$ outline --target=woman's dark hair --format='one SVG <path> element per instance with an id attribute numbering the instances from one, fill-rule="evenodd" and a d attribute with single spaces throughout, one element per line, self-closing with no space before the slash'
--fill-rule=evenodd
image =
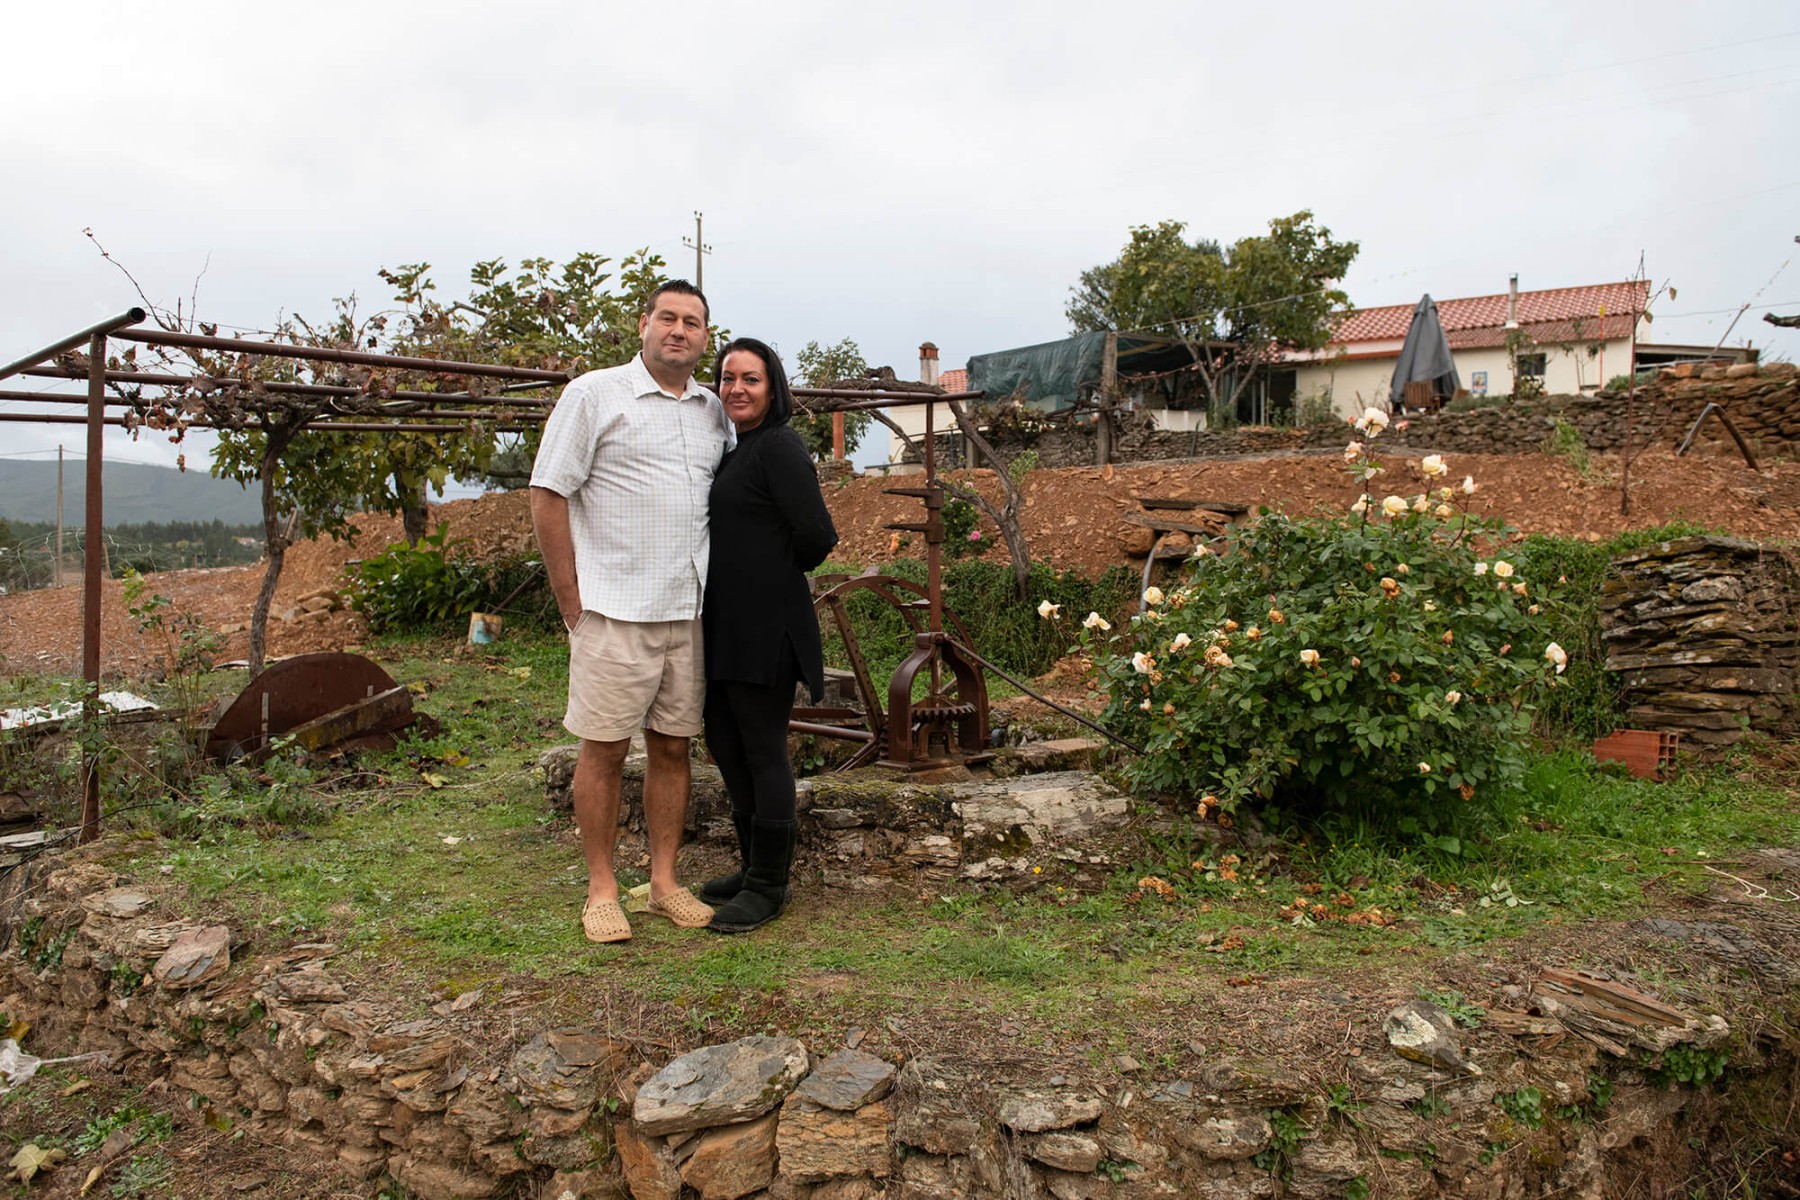
<path id="1" fill-rule="evenodd" d="M 754 338 L 740 337 L 733 340 L 721 349 L 715 362 L 713 382 L 716 391 L 721 381 L 724 361 L 732 352 L 742 351 L 752 353 L 762 360 L 769 384 L 770 404 L 763 425 L 785 424 L 791 416 L 794 406 L 789 383 L 779 355 L 767 344 Z"/>

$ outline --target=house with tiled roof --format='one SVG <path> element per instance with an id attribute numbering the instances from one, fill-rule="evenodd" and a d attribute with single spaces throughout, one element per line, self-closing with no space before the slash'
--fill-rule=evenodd
<path id="1" fill-rule="evenodd" d="M 1646 281 L 1627 281 L 1529 291 L 1517 290 L 1515 276 L 1510 290 L 1489 295 L 1435 300 L 1464 390 L 1477 394 L 1511 395 L 1522 385 L 1556 395 L 1594 392 L 1612 378 L 1633 371 L 1634 328 L 1638 338 L 1636 363 L 1642 365 L 1706 353 L 1708 348 L 1648 345 L 1649 322 L 1643 315 L 1651 293 Z M 1292 355 L 1296 397 L 1329 396 L 1336 411 L 1349 414 L 1366 405 L 1387 403 L 1393 371 L 1417 301 L 1349 311 L 1340 319 L 1332 341 L 1323 351 Z"/>

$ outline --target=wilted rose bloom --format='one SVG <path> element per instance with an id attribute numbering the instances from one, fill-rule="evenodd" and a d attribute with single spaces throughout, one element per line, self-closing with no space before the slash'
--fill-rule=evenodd
<path id="1" fill-rule="evenodd" d="M 1474 574 L 1478 577 L 1486 575 L 1489 569 L 1489 564 L 1484 561 L 1478 561 L 1475 565 L 1474 570 Z"/>
<path id="2" fill-rule="evenodd" d="M 1108 631 L 1112 628 L 1109 622 L 1095 611 L 1091 611 L 1082 622 L 1083 627 L 1089 629 L 1099 629 L 1103 631 Z"/>
<path id="3" fill-rule="evenodd" d="M 1527 611 L 1529 615 L 1538 615 L 1540 611 L 1540 605 L 1533 603 L 1535 604 L 1530 605 Z"/>
<path id="4" fill-rule="evenodd" d="M 1059 617 L 1061 606 L 1044 599 L 1037 607 L 1037 612 L 1040 617 L 1046 619 L 1055 619 Z"/>
<path id="5" fill-rule="evenodd" d="M 1260 640 L 1262 634 L 1259 627 L 1254 625 L 1249 627 L 1245 630 L 1245 635 L 1247 639 L 1254 642 Z"/>
<path id="6" fill-rule="evenodd" d="M 1172 702 L 1165 702 L 1163 709 L 1163 713 L 1166 715 L 1173 715 L 1176 711 L 1176 709 Z"/>
<path id="7" fill-rule="evenodd" d="M 1398 517 L 1404 515 L 1408 508 L 1407 500 L 1395 495 L 1390 495 L 1383 500 L 1382 509 L 1385 514 L 1391 517 Z"/>
<path id="8" fill-rule="evenodd" d="M 1390 671 L 1388 677 L 1389 683 L 1397 684 L 1401 682 L 1402 677 L 1398 671 Z"/>
<path id="9" fill-rule="evenodd" d="M 1496 577 L 1503 579 L 1511 578 L 1514 573 L 1514 567 L 1508 562 L 1504 560 L 1496 560 L 1493 566 L 1493 570 Z"/>
<path id="10" fill-rule="evenodd" d="M 1206 543 L 1200 543 L 1195 546 L 1191 556 L 1198 558 L 1210 555 L 1212 552 Z"/>
<path id="11" fill-rule="evenodd" d="M 1147 712 L 1152 711 L 1152 701 L 1147 698 L 1141 702 L 1140 707 L 1142 711 Z"/>
<path id="12" fill-rule="evenodd" d="M 1143 592 L 1143 599 L 1146 604 L 1154 606 L 1164 603 L 1165 596 L 1159 587 L 1152 586 Z"/>
<path id="13" fill-rule="evenodd" d="M 1380 586 L 1386 596 L 1391 598 L 1399 592 L 1399 584 L 1392 577 L 1383 577 L 1380 581 Z"/>
<path id="14" fill-rule="evenodd" d="M 1434 515 L 1441 520 L 1448 520 L 1454 516 L 1455 510 L 1448 503 L 1441 503 L 1434 509 Z"/>
<path id="15" fill-rule="evenodd" d="M 1132 658 L 1132 665 L 1139 674 L 1149 674 L 1154 668 L 1155 658 L 1146 652 L 1141 651 L 1134 654 Z"/>
<path id="16" fill-rule="evenodd" d="M 1240 627 L 1236 621 L 1228 618 L 1221 627 L 1224 632 L 1229 633 L 1236 632 Z"/>
<path id="17" fill-rule="evenodd" d="M 1438 605 L 1433 601 L 1429 600 L 1425 600 L 1422 605 L 1422 610 L 1428 613 L 1437 611 Z"/>
<path id="18" fill-rule="evenodd" d="M 1418 765 L 1419 770 L 1422 775 L 1429 775 L 1432 771 L 1432 766 L 1427 762 L 1420 762 Z"/>
<path id="19" fill-rule="evenodd" d="M 1442 643 L 1447 646 L 1452 645 L 1454 641 L 1454 635 L 1452 630 L 1446 630 L 1442 636 Z"/>
<path id="20" fill-rule="evenodd" d="M 1523 596 L 1527 594 L 1527 584 L 1524 580 L 1512 584 L 1512 589 L 1516 595 Z"/>
<path id="21" fill-rule="evenodd" d="M 1555 666 L 1556 671 L 1559 675 L 1565 671 L 1568 660 L 1566 652 L 1558 643 L 1550 642 L 1546 648 L 1544 657 Z"/>
<path id="22" fill-rule="evenodd" d="M 1365 512 L 1369 506 L 1370 499 L 1369 495 L 1365 493 L 1351 506 L 1351 511 L 1359 515 Z"/>
<path id="23" fill-rule="evenodd" d="M 1462 698 L 1460 691 L 1452 690 L 1445 694 L 1445 700 L 1449 705 L 1454 706 L 1459 703 Z"/>
<path id="24" fill-rule="evenodd" d="M 1363 443 L 1359 441 L 1353 441 L 1346 446 L 1344 453 L 1344 458 L 1346 462 L 1353 462 L 1362 454 L 1364 447 Z"/>
<path id="25" fill-rule="evenodd" d="M 1445 486 L 1438 489 L 1438 494 L 1440 498 L 1446 501 L 1450 500 L 1455 493 L 1453 487 Z"/>
<path id="26" fill-rule="evenodd" d="M 1285 623 L 1285 616 L 1279 609 L 1271 608 L 1268 613 L 1268 618 L 1272 624 L 1281 624 Z"/>
<path id="27" fill-rule="evenodd" d="M 1352 668 L 1360 667 L 1362 660 L 1358 657 L 1353 656 L 1350 661 L 1350 664 Z"/>
<path id="28" fill-rule="evenodd" d="M 1225 651 L 1215 644 L 1207 649 L 1204 661 L 1208 666 L 1218 668 L 1229 667 L 1233 665 L 1233 661 Z"/>
<path id="29" fill-rule="evenodd" d="M 1448 469 L 1441 455 L 1433 454 L 1425 456 L 1421 461 L 1420 469 L 1427 478 L 1432 478 L 1446 474 Z"/>
<path id="30" fill-rule="evenodd" d="M 1466 476 L 1461 486 L 1462 492 L 1466 495 L 1473 495 L 1477 490 L 1477 485 L 1471 476 Z"/>
<path id="31" fill-rule="evenodd" d="M 1396 573 L 1403 576 L 1410 573 L 1410 566 L 1403 562 L 1396 565 Z"/>
<path id="32" fill-rule="evenodd" d="M 1185 632 L 1180 632 L 1172 641 L 1170 645 L 1170 651 L 1177 654 L 1191 644 L 1192 638 Z"/>
<path id="33" fill-rule="evenodd" d="M 1412 509 L 1416 512 L 1423 513 L 1427 511 L 1429 507 L 1429 502 L 1427 496 L 1422 493 L 1416 497 L 1412 503 Z"/>
<path id="34" fill-rule="evenodd" d="M 1299 660 L 1304 666 L 1311 667 L 1316 666 L 1320 659 L 1320 654 L 1316 649 L 1306 648 L 1299 651 Z"/>

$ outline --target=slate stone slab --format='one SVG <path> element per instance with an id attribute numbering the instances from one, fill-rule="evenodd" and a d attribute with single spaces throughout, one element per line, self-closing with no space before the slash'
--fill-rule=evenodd
<path id="1" fill-rule="evenodd" d="M 821 1107 L 849 1113 L 887 1095 L 892 1089 L 897 1073 L 892 1065 L 872 1055 L 849 1049 L 840 1049 L 824 1060 L 797 1088 L 800 1095 Z"/>
<path id="2" fill-rule="evenodd" d="M 222 974 L 230 965 L 230 929 L 222 924 L 190 930 L 180 935 L 158 959 L 151 970 L 154 978 L 165 987 L 172 989 L 193 988 Z"/>
<path id="3" fill-rule="evenodd" d="M 1481 1069 L 1465 1060 L 1453 1031 L 1453 1021 L 1444 1010 L 1424 1000 L 1412 1000 L 1392 1010 L 1384 1021 L 1384 1029 L 1390 1045 L 1400 1057 L 1429 1066 L 1475 1076 L 1482 1074 Z"/>
<path id="4" fill-rule="evenodd" d="M 641 1087 L 634 1104 L 633 1119 L 640 1131 L 649 1135 L 664 1135 L 747 1121 L 761 1116 L 779 1105 L 806 1074 L 809 1060 L 805 1046 L 794 1038 L 754 1036 L 721 1045 L 704 1047 L 673 1060 Z"/>

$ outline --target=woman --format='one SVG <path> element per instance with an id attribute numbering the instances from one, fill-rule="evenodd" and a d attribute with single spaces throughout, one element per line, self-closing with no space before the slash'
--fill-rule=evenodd
<path id="1" fill-rule="evenodd" d="M 711 555 L 702 615 L 706 663 L 705 739 L 729 792 L 742 862 L 741 870 L 703 884 L 699 895 L 717 908 L 709 928 L 722 933 L 744 933 L 776 917 L 785 905 L 796 836 L 795 787 L 788 751 L 787 726 L 798 680 L 805 680 L 816 702 L 823 694 L 823 665 L 819 631 L 806 573 L 820 564 L 838 539 L 821 495 L 812 458 L 799 434 L 788 426 L 793 402 L 781 360 L 767 344 L 741 337 L 722 348 L 715 369 L 715 388 L 738 432 L 738 445 L 718 469 L 710 493 Z"/>

